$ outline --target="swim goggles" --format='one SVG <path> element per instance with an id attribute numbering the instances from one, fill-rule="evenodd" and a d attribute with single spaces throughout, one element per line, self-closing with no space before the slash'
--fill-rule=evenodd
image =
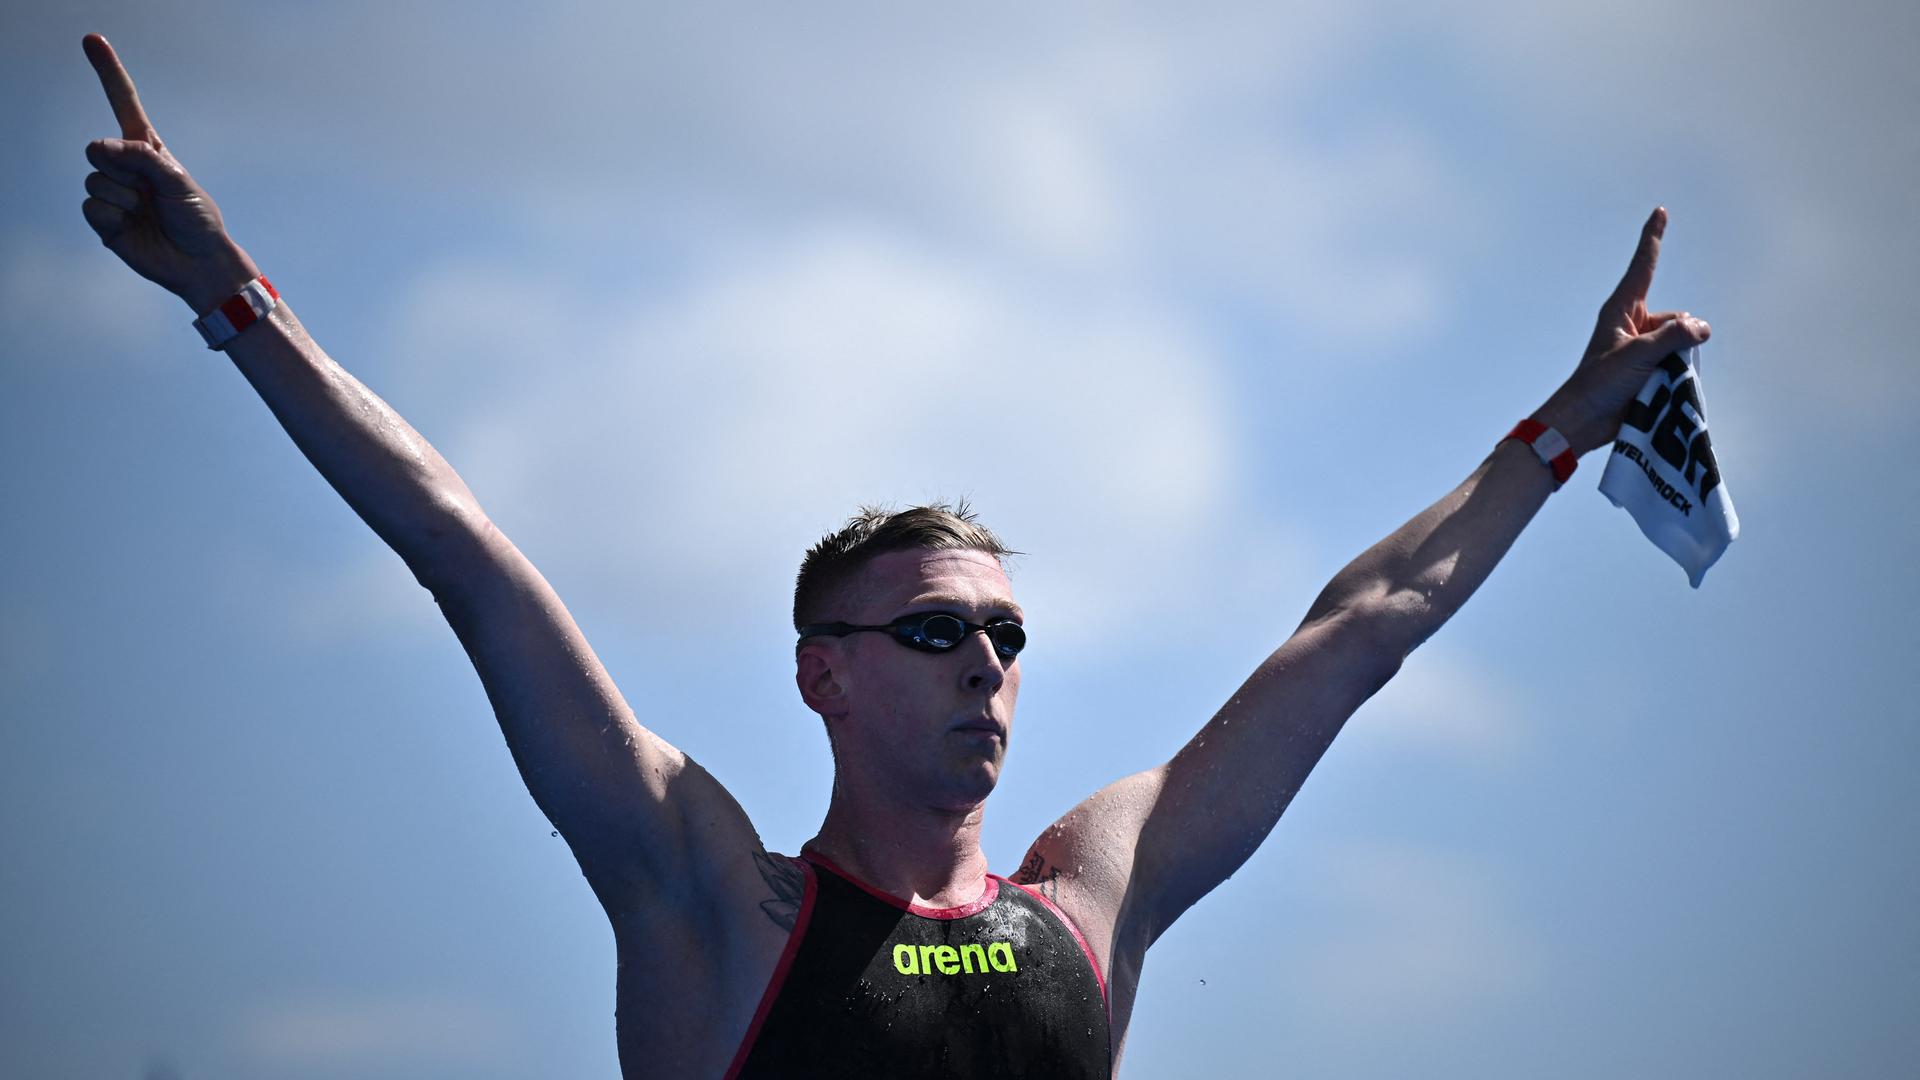
<path id="1" fill-rule="evenodd" d="M 842 622 L 807 625 L 799 629 L 800 639 L 815 636 L 840 636 L 867 631 L 887 632 L 901 645 L 923 652 L 944 653 L 958 646 L 973 632 L 985 632 L 999 657 L 1010 661 L 1026 646 L 1026 633 L 1019 623 L 1007 619 L 997 620 L 983 625 L 969 623 L 954 615 L 936 612 L 904 616 L 886 625 L 855 625 Z"/>

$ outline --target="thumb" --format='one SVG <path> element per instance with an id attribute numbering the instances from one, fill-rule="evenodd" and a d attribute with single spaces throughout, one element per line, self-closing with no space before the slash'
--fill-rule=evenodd
<path id="1" fill-rule="evenodd" d="M 190 184 L 184 172 L 166 151 L 139 140 L 117 139 L 100 139 L 87 144 L 86 155 L 88 162 L 105 175 L 123 184 L 151 190 L 160 195 L 183 195 L 189 192 Z"/>
<path id="2" fill-rule="evenodd" d="M 1649 370 L 1669 354 L 1683 351 L 1703 343 L 1710 337 L 1711 329 L 1705 321 L 1688 316 L 1671 319 L 1648 333 L 1639 335 L 1622 344 L 1616 352 L 1621 360 Z"/>

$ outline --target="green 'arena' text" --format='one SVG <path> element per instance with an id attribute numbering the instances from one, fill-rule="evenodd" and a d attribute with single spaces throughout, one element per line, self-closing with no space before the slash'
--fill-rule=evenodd
<path id="1" fill-rule="evenodd" d="M 1005 942 L 993 942 L 986 945 L 966 944 L 957 948 L 947 945 L 923 945 L 899 944 L 893 950 L 894 966 L 899 973 L 905 975 L 955 974 L 991 971 L 1006 973 L 1017 971 L 1017 965 L 1011 945 Z"/>

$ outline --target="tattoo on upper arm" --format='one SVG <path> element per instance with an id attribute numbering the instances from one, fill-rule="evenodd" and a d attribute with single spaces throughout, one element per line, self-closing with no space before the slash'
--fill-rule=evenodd
<path id="1" fill-rule="evenodd" d="M 1048 863 L 1036 848 L 1030 851 L 1021 866 L 1010 880 L 1018 884 L 1031 885 L 1050 901 L 1058 902 L 1058 888 L 1059 868 Z"/>
<path id="2" fill-rule="evenodd" d="M 805 887 L 805 873 L 793 860 L 773 856 L 763 850 L 753 853 L 761 876 L 772 891 L 772 898 L 761 902 L 760 909 L 778 926 L 789 931 L 794 928 Z"/>

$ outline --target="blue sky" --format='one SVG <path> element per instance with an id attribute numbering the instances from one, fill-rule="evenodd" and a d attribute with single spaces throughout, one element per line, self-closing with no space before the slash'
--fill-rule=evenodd
<path id="1" fill-rule="evenodd" d="M 1467 608 L 1356 715 L 1261 851 L 1152 950 L 1128 1043 L 1128 1076 L 1890 1076 L 1920 1056 L 1915 710 L 1900 675 L 1914 655 L 1915 378 L 1905 332 L 1917 266 L 1915 13 L 1907 4 L 1622 3 L 1580 11 L 1481 2 L 1419 12 L 1388 4 L 987 6 L 933 14 L 854 7 L 365 5 L 41 4 L 6 15 L 0 70 L 11 167 L 0 181 L 0 494 L 6 539 L 0 632 L 0 1074 L 42 1077 L 614 1077 L 612 937 L 590 892 L 520 784 L 467 659 L 426 593 L 308 466 L 230 363 L 200 347 L 187 310 L 101 250 L 79 216 L 84 142 L 114 131 L 78 39 L 101 30 L 126 59 L 158 128 L 324 347 L 432 441 L 560 592 L 641 719 L 725 782 L 776 849 L 795 850 L 825 812 L 826 742 L 792 689 L 786 607 L 799 554 L 862 502 L 967 496 L 1017 549 L 1014 584 L 1033 632 L 1009 770 L 988 811 L 987 854 L 1004 874 L 1045 824 L 1104 782 L 1167 758 L 1285 635 L 1344 562 L 1447 492 L 1570 371 L 1651 207 L 1673 215 L 1652 301 L 1714 322 L 1702 361 L 1717 453 L 1745 532 L 1698 590 L 1595 490 L 1603 460 L 1589 456 Z"/>

